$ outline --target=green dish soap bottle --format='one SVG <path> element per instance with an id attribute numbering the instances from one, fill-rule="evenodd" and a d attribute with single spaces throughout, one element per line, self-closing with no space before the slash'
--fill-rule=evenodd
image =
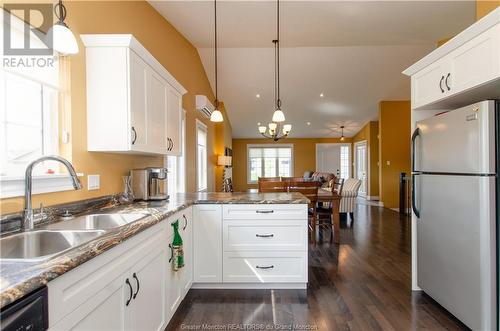
<path id="1" fill-rule="evenodd" d="M 172 244 L 173 256 L 173 270 L 177 271 L 178 270 L 183 267 L 184 267 L 184 261 L 183 242 L 179 232 L 179 223 L 177 219 L 175 222 L 171 224 L 173 226 L 174 230 L 174 236 Z"/>

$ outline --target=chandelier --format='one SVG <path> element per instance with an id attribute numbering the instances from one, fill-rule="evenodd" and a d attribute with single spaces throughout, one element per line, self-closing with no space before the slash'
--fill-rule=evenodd
<path id="1" fill-rule="evenodd" d="M 259 126 L 258 129 L 260 134 L 267 138 L 277 141 L 288 136 L 290 134 L 292 126 L 291 124 L 282 124 L 285 120 L 285 115 L 281 109 L 280 86 L 280 73 L 279 69 L 280 67 L 279 63 L 280 59 L 279 53 L 280 49 L 279 41 L 280 29 L 280 7 L 279 0 L 277 0 L 277 27 L 276 32 L 277 36 L 275 40 L 272 41 L 274 45 L 275 53 L 275 71 L 274 75 L 275 101 L 275 110 L 272 117 L 272 122 L 268 123 L 268 127 L 264 126 Z"/>

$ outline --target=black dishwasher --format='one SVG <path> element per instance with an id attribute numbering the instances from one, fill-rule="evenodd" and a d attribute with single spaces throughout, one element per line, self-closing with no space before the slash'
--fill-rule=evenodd
<path id="1" fill-rule="evenodd" d="M 31 331 L 48 330 L 48 296 L 47 287 L 45 286 L 39 289 L 3 308 L 0 312 L 0 327 L 2 331 Z"/>

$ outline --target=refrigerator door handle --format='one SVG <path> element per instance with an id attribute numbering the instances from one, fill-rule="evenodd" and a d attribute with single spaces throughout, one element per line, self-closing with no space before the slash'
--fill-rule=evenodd
<path id="1" fill-rule="evenodd" d="M 412 155 L 410 156 L 412 157 L 411 164 L 411 168 L 412 172 L 414 172 L 416 171 L 415 166 L 416 146 L 416 140 L 419 135 L 420 137 L 420 129 L 417 127 L 414 131 L 411 138 Z"/>
<path id="2" fill-rule="evenodd" d="M 414 213 L 417 218 L 420 218 L 420 211 L 417 207 L 416 200 L 417 191 L 416 193 L 416 182 L 417 176 L 416 174 L 412 174 L 411 177 L 412 184 L 411 185 L 411 199 L 412 209 Z"/>

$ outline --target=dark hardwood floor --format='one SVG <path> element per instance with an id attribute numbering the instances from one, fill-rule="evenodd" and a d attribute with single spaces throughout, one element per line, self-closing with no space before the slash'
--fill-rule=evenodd
<path id="1" fill-rule="evenodd" d="M 169 330 L 355 330 L 462 330 L 467 328 L 425 294 L 411 292 L 410 284 L 411 274 L 410 269 L 411 239 L 410 220 L 391 210 L 363 204 L 357 204 L 354 223 L 341 222 L 341 245 L 332 244 L 330 229 L 319 230 L 316 244 L 309 244 L 309 285 L 307 290 L 191 290 L 166 329 Z"/>

